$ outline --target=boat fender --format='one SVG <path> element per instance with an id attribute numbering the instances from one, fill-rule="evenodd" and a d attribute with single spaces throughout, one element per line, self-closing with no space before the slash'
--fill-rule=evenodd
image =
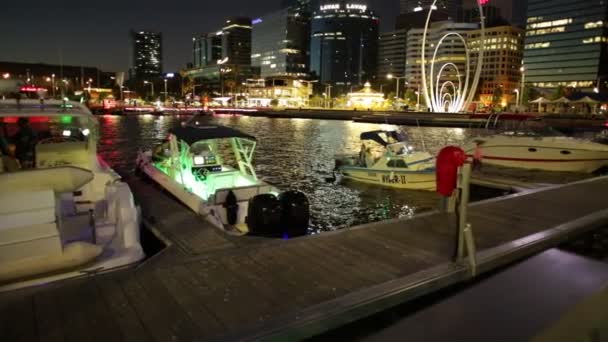
<path id="1" fill-rule="evenodd" d="M 262 194 L 254 197 L 249 201 L 248 211 L 246 220 L 250 233 L 254 235 L 271 236 L 282 236 L 281 223 L 281 206 L 279 201 L 275 195 L 271 194 Z"/>
<path id="2" fill-rule="evenodd" d="M 306 235 L 308 231 L 310 218 L 310 205 L 307 196 L 302 192 L 294 190 L 281 193 L 279 197 L 279 201 L 281 205 L 281 225 L 289 237 L 300 236 Z"/>
<path id="3" fill-rule="evenodd" d="M 237 198 L 233 191 L 229 191 L 227 195 L 226 199 L 223 205 L 226 211 L 227 223 L 230 225 L 235 225 L 237 222 L 239 206 L 237 200 Z"/>

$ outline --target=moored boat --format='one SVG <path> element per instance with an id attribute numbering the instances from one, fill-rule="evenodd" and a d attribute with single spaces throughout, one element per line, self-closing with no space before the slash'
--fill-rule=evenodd
<path id="1" fill-rule="evenodd" d="M 196 117 L 181 126 L 171 130 L 168 140 L 157 145 L 153 151 L 140 152 L 137 161 L 138 169 L 168 191 L 184 204 L 215 226 L 228 232 L 240 235 L 248 233 L 264 235 L 301 235 L 307 232 L 309 221 L 309 201 L 303 193 L 295 191 L 280 193 L 279 189 L 263 181 L 257 175 L 252 161 L 257 144 L 255 137 L 228 127 L 202 124 L 200 117 Z"/>
<path id="2" fill-rule="evenodd" d="M 13 140 L 23 136 L 22 131 L 31 130 L 31 138 L 29 145 L 33 158 L 27 161 L 23 159 L 21 165 L 11 153 L 3 155 L 0 167 L 0 187 L 5 190 L 0 194 L 0 291 L 47 283 L 51 281 L 119 268 L 136 262 L 145 257 L 139 238 L 139 213 L 128 185 L 97 155 L 98 129 L 97 120 L 86 107 L 77 103 L 54 101 L 23 100 L 18 103 L 13 100 L 0 101 L 0 121 L 2 125 L 2 138 L 9 143 L 21 143 Z"/>
<path id="3" fill-rule="evenodd" d="M 401 133 L 394 131 L 374 131 L 361 133 L 362 147 L 359 155 L 340 156 L 336 157 L 336 171 L 345 178 L 360 182 L 402 189 L 435 191 L 436 187 L 435 172 L 435 159 L 429 152 L 414 151 L 412 147 Z M 376 156 L 371 152 L 371 147 L 365 144 L 369 141 L 374 141 L 384 149 L 380 156 Z"/>
<path id="4" fill-rule="evenodd" d="M 600 143 L 554 134 L 547 135 L 546 132 L 528 130 L 526 131 L 514 131 L 483 137 L 477 137 L 463 147 L 469 156 L 473 155 L 477 144 L 481 147 L 483 163 L 507 167 L 549 171 L 592 173 L 608 169 L 608 146 Z"/>

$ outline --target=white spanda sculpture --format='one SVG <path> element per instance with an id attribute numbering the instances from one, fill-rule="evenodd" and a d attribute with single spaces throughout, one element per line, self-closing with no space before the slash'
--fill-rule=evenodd
<path id="1" fill-rule="evenodd" d="M 436 8 L 437 0 L 435 0 L 429 10 L 423 35 L 421 57 L 422 55 L 422 92 L 427 103 L 433 112 L 444 113 L 442 112 L 457 113 L 466 110 L 472 102 L 475 95 L 481 73 L 483 61 L 485 40 L 485 25 L 482 5 L 479 0 L 477 2 L 480 13 L 481 33 L 477 63 L 475 73 L 472 82 L 470 82 L 471 71 L 470 48 L 466 40 L 460 33 L 454 32 L 450 32 L 444 35 L 437 43 L 430 64 L 430 72 L 427 73 L 426 65 L 427 61 L 426 51 L 427 35 L 432 13 Z M 466 57 L 465 63 L 466 67 L 463 74 L 454 62 L 447 61 L 441 65 L 436 67 L 435 63 L 439 49 L 445 40 L 450 37 L 456 37 L 461 40 L 465 47 Z M 448 80 L 441 83 L 442 74 L 451 68 L 456 74 L 457 80 L 453 81 Z M 462 81 L 464 75 L 464 85 Z"/>

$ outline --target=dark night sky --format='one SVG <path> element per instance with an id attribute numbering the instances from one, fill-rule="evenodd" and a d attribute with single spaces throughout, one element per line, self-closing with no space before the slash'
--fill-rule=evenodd
<path id="1" fill-rule="evenodd" d="M 2 3 L 0 26 L 0 61 L 42 62 L 51 64 L 60 63 L 62 55 L 64 65 L 78 65 L 97 66 L 109 71 L 126 71 L 129 65 L 129 29 L 149 29 L 163 32 L 164 45 L 165 71 L 173 71 L 184 66 L 191 60 L 191 39 L 194 35 L 219 29 L 227 17 L 236 15 L 259 16 L 279 8 L 280 0 L 137 0 L 103 0 L 99 1 L 61 0 L 50 1 L 46 0 L 9 1 Z M 380 14 L 383 31 L 392 29 L 394 17 L 398 12 L 398 0 L 352 0 L 358 3 L 366 2 Z"/>

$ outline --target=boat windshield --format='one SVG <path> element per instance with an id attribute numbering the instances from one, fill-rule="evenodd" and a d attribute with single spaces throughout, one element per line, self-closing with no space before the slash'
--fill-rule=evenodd
<path id="1" fill-rule="evenodd" d="M 89 125 L 90 121 L 78 116 L 64 115 L 50 115 L 48 116 L 6 116 L 0 117 L 0 155 L 1 159 L 0 172 L 14 172 L 26 169 L 55 167 L 69 165 L 88 167 L 90 160 L 89 142 L 95 133 L 94 128 Z"/>
<path id="2" fill-rule="evenodd" d="M 56 141 L 87 141 L 93 130 L 88 126 L 88 122 L 82 122 L 80 117 L 67 115 L 60 116 L 46 116 L 34 117 L 30 116 L 26 117 L 12 116 L 0 117 L 0 135 L 10 143 L 22 128 L 24 124 L 30 128 L 35 135 L 38 142 L 49 139 Z"/>
<path id="3" fill-rule="evenodd" d="M 408 145 L 407 142 L 401 142 L 397 143 L 391 144 L 386 147 L 387 151 L 390 155 L 398 156 L 405 155 L 409 154 L 413 149 L 413 147 Z"/>

